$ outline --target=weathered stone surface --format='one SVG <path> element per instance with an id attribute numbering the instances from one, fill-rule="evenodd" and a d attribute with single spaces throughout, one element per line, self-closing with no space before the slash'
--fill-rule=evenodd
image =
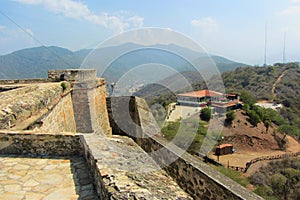
<path id="1" fill-rule="evenodd" d="M 54 106 L 52 110 L 50 110 L 41 120 L 40 118 L 41 125 L 42 123 L 41 127 L 35 129 L 35 131 L 40 132 L 58 133 L 59 132 L 76 132 L 76 126 L 74 117 L 74 113 L 72 103 L 71 93 L 68 93 L 68 94 L 62 97 L 58 103 Z"/>
<path id="2" fill-rule="evenodd" d="M 16 131 L 12 132 L 8 132 L 0 131 L 0 154 L 10 154 L 38 156 L 47 156 L 52 155 L 59 156 L 82 155 L 83 152 L 81 142 L 80 144 L 79 136 L 72 134 L 38 134 L 33 132 L 27 131 L 20 132 Z M 15 165 L 15 167 L 21 170 L 22 165 Z"/>
<path id="3" fill-rule="evenodd" d="M 105 79 L 96 79 L 91 81 L 85 82 L 75 82 L 72 94 L 73 103 L 77 132 L 86 133 L 91 133 L 95 131 L 100 129 L 105 135 L 111 135 L 111 130 L 108 116 L 107 111 L 106 100 L 106 96 Z"/>
<path id="4" fill-rule="evenodd" d="M 74 70 L 49 71 L 49 80 L 56 81 L 69 80 L 67 90 L 63 90 L 60 83 L 50 83 L 22 85 L 0 93 L 0 129 L 7 129 L 14 130 L 31 128 L 38 132 L 0 131 L 0 154 L 14 154 L 45 157 L 51 155 L 61 156 L 70 155 L 85 155 L 89 165 L 89 171 L 85 167 L 85 162 L 71 158 L 71 162 L 64 159 L 55 160 L 36 159 L 30 162 L 22 163 L 26 159 L 15 158 L 12 162 L 10 158 L 0 157 L 0 199 L 38 199 L 42 196 L 49 199 L 58 199 L 62 195 L 77 199 L 96 199 L 98 195 L 105 199 L 191 199 L 190 195 L 195 199 L 260 199 L 260 198 L 193 157 L 175 147 L 170 150 L 170 146 L 164 139 L 160 137 L 158 129 L 154 123 L 144 100 L 133 97 L 127 97 L 107 99 L 108 108 L 106 108 L 106 92 L 104 79 L 97 79 L 95 70 Z M 137 143 L 126 137 L 117 137 L 107 138 L 101 134 L 111 135 L 110 123 L 113 127 L 115 133 L 122 134 L 128 133 Z M 81 136 L 82 142 L 75 134 L 53 134 L 62 131 L 75 131 L 75 124 L 78 132 L 97 133 Z M 97 195 L 92 192 L 93 186 L 88 177 L 91 171 L 96 187 Z M 157 163 L 163 166 L 168 173 L 160 169 Z M 52 132 L 52 134 L 43 134 L 39 131 Z M 176 161 L 166 165 L 171 159 Z M 107 109 L 110 114 L 110 119 L 108 119 Z M 138 143 L 145 151 L 135 144 Z M 169 176 L 170 175 L 175 179 L 177 183 Z M 47 184 L 53 187 L 47 188 Z M 153 155 L 153 159 L 148 156 Z"/>
<path id="5" fill-rule="evenodd" d="M 132 140 L 127 137 L 115 136 L 108 138 L 95 134 L 93 135 L 84 135 L 85 142 L 85 154 L 92 171 L 94 178 L 97 182 L 98 191 L 103 199 L 182 199 L 192 199 L 189 195 L 184 192 L 166 173 Z"/>
<path id="6" fill-rule="evenodd" d="M 76 163 L 85 163 L 84 158 L 80 157 L 74 157 L 46 158 L 42 159 L 38 158 L 28 158 L 12 156 L 10 157 L 0 156 L 0 171 L 8 171 L 2 175 L 7 178 L 4 180 L 0 180 L 0 199 L 10 200 L 11 199 L 15 200 L 16 199 L 24 200 L 25 199 L 36 200 L 49 199 L 47 200 L 70 199 L 85 199 L 86 196 L 94 200 L 98 199 L 92 184 L 92 180 L 90 176 L 85 176 L 85 184 L 81 184 L 81 180 L 80 176 L 82 171 L 87 171 L 87 165 L 77 165 L 74 167 Z M 18 171 L 10 171 L 18 165 L 27 166 L 32 166 L 29 168 L 25 168 L 23 174 L 16 180 L 10 178 Z M 56 165 L 50 169 L 44 170 L 50 165 Z"/>
<path id="7" fill-rule="evenodd" d="M 63 70 L 48 70 L 48 78 L 53 81 L 68 81 L 72 82 L 76 81 L 80 81 L 95 80 L 96 78 L 96 70 L 94 69 L 67 69 Z"/>
<path id="8" fill-rule="evenodd" d="M 8 129 L 13 128 L 18 125 L 25 123 L 22 127 L 26 128 L 26 122 L 30 117 L 37 115 L 41 115 L 42 110 L 51 107 L 56 104 L 61 97 L 62 93 L 63 93 L 62 88 L 59 83 L 44 83 L 42 84 L 38 84 L 28 85 L 17 89 L 4 92 L 0 93 L 1 102 L 0 107 L 0 129 Z M 31 124 L 28 122 L 27 126 Z"/>

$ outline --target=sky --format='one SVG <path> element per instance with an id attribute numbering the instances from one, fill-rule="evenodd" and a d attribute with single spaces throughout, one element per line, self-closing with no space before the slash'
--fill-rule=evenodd
<path id="1" fill-rule="evenodd" d="M 265 33 L 267 37 L 267 63 L 283 62 L 283 47 L 285 42 L 285 62 L 300 61 L 300 0 L 168 0 L 147 0 L 70 0 L 1 0 L 0 5 L 0 56 L 21 49 L 44 45 L 49 46 L 59 46 L 74 51 L 86 48 L 94 48 L 100 43 L 117 34 L 134 29 L 149 27 L 167 28 L 178 32 L 192 39 L 205 49 L 208 53 L 223 56 L 230 59 L 252 65 L 262 65 L 264 61 L 265 41 Z"/>

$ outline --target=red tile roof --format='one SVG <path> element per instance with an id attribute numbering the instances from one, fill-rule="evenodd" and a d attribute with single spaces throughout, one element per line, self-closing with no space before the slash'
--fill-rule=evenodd
<path id="1" fill-rule="evenodd" d="M 233 100 L 235 101 L 225 102 L 213 102 L 211 106 L 216 107 L 226 108 L 234 106 L 238 104 L 242 104 L 242 102 L 237 100 Z"/>
<path id="2" fill-rule="evenodd" d="M 180 94 L 177 95 L 181 96 L 196 97 L 200 98 L 203 97 L 216 97 L 224 95 L 221 93 L 210 90 L 199 90 L 201 91 L 196 91 Z"/>
<path id="3" fill-rule="evenodd" d="M 216 147 L 219 148 L 231 147 L 234 145 L 230 144 L 222 144 Z"/>

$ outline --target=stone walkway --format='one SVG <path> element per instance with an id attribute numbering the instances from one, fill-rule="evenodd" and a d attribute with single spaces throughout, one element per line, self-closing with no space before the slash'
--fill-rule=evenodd
<path id="1" fill-rule="evenodd" d="M 38 158 L 10 157 L 0 156 L 0 199 L 7 200 L 73 200 L 78 199 L 93 200 L 97 199 L 90 177 L 84 158 L 78 157 Z"/>
<path id="2" fill-rule="evenodd" d="M 98 135 L 86 134 L 83 136 L 92 154 L 97 161 L 97 166 L 99 167 L 105 186 L 110 194 L 110 199 L 126 199 L 161 200 L 190 200 L 193 198 L 182 189 L 178 185 L 161 167 L 156 164 L 156 162 L 131 139 L 127 137 L 123 136 L 114 135 L 108 138 L 102 137 Z"/>

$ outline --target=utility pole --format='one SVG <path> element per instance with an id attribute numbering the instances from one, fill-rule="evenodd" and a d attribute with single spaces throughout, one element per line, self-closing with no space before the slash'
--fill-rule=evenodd
<path id="1" fill-rule="evenodd" d="M 267 22 L 265 25 L 265 41 L 264 56 L 264 66 L 267 66 L 267 55 L 266 57 L 267 51 Z"/>
<path id="2" fill-rule="evenodd" d="M 283 61 L 282 59 L 283 65 L 285 63 L 286 55 L 285 56 L 286 52 L 286 32 L 284 32 L 283 46 L 283 59 L 282 57 Z"/>

